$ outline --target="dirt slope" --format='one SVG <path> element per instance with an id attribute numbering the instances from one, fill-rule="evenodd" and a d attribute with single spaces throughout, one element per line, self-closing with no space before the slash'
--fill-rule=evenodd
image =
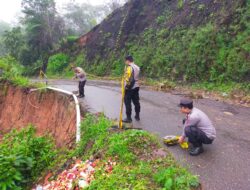
<path id="1" fill-rule="evenodd" d="M 38 92 L 28 93 L 28 89 L 23 89 L 16 87 L 10 86 L 6 84 L 0 84 L 0 135 L 8 132 L 14 128 L 19 129 L 25 127 L 29 124 L 32 124 L 36 126 L 37 132 L 38 135 L 45 134 L 50 134 L 53 136 L 58 147 L 66 146 L 70 146 L 75 140 L 75 135 L 76 131 L 75 127 L 76 119 L 76 115 L 74 101 L 69 97 L 50 91 L 45 92 L 47 93 Z"/>
<path id="2" fill-rule="evenodd" d="M 108 16 L 104 21 L 94 28 L 87 34 L 82 36 L 74 46 L 70 48 L 68 47 L 63 51 L 71 51 L 71 54 L 76 54 L 84 49 L 88 61 L 93 62 L 93 61 L 98 62 L 98 60 L 104 57 L 108 57 L 116 48 L 120 50 L 124 47 L 126 43 L 130 42 L 139 37 L 139 35 L 147 29 L 151 27 L 155 29 L 158 28 L 167 28 L 171 30 L 175 28 L 182 27 L 187 28 L 200 26 L 211 21 L 216 23 L 225 25 L 231 23 L 237 13 L 237 8 L 243 6 L 247 2 L 244 0 L 194 0 L 190 1 L 184 0 L 130 0 L 129 2 L 119 9 L 118 9 Z M 161 23 L 161 19 L 165 19 L 167 16 L 167 21 L 165 20 L 163 26 Z"/>

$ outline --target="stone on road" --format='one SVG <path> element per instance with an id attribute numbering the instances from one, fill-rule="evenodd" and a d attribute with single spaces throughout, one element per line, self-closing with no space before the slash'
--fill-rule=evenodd
<path id="1" fill-rule="evenodd" d="M 250 109 L 232 105 L 207 99 L 201 99 L 194 102 L 195 106 L 204 111 L 212 119 L 217 131 L 217 137 L 212 145 L 205 146 L 205 152 L 199 156 L 195 157 L 191 157 L 186 150 L 182 150 L 179 146 L 170 147 L 169 149 L 178 160 L 183 164 L 189 167 L 193 173 L 199 175 L 202 183 L 205 190 L 250 190 L 250 121 Z M 161 137 L 168 135 L 179 135 L 182 131 L 181 122 L 184 115 L 180 114 L 177 105 L 181 97 L 170 93 L 158 92 L 147 90 L 140 90 L 142 109 L 140 122 L 133 121 L 134 127 L 140 127 L 153 133 Z M 81 99 L 81 103 L 88 107 L 90 112 L 94 113 L 99 112 L 104 112 L 106 116 L 112 119 L 118 119 L 121 101 L 120 87 L 100 82 L 89 82 L 86 88 L 86 97 Z M 77 83 L 69 81 L 54 81 L 52 86 L 71 91 L 77 91 Z"/>

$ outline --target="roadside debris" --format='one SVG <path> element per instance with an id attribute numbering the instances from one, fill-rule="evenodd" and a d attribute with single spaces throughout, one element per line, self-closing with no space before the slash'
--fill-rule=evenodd
<path id="1" fill-rule="evenodd" d="M 88 160 L 85 162 L 78 160 L 75 163 L 70 169 L 65 170 L 57 176 L 56 180 L 50 181 L 45 181 L 43 185 L 38 185 L 32 190 L 77 190 L 85 188 L 89 186 L 91 182 L 95 179 L 94 175 L 96 171 L 103 170 L 103 175 L 108 175 L 112 173 L 113 169 L 117 162 L 113 162 L 111 158 L 106 162 L 103 162 L 98 159 L 94 160 Z"/>

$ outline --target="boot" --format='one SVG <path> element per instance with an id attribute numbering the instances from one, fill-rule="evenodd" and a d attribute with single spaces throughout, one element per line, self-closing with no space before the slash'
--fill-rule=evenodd
<path id="1" fill-rule="evenodd" d="M 128 117 L 122 121 L 125 123 L 132 123 L 132 121 L 131 117 Z"/>
<path id="2" fill-rule="evenodd" d="M 197 156 L 202 153 L 204 152 L 203 146 L 201 145 L 202 146 L 194 147 L 190 148 L 189 153 L 189 154 L 193 156 Z"/>
<path id="3" fill-rule="evenodd" d="M 135 120 L 138 121 L 140 121 L 140 115 L 137 113 L 135 116 Z"/>
<path id="4" fill-rule="evenodd" d="M 85 95 L 79 95 L 76 97 L 81 98 L 85 97 Z"/>

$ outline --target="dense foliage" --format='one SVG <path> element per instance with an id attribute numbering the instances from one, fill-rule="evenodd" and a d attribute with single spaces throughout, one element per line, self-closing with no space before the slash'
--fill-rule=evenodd
<path id="1" fill-rule="evenodd" d="M 0 56 L 2 56 L 6 54 L 7 52 L 7 51 L 4 46 L 3 37 L 4 33 L 9 30 L 10 30 L 10 25 L 8 23 L 1 21 L 0 22 Z"/>
<path id="2" fill-rule="evenodd" d="M 22 0 L 22 11 L 24 14 L 23 22 L 25 27 L 26 36 L 27 40 L 26 39 L 26 44 L 30 58 L 22 63 L 27 65 L 31 64 L 40 59 L 44 63 L 48 61 L 48 56 L 53 49 L 55 44 L 59 42 L 63 35 L 63 22 L 56 10 L 55 0 Z"/>
<path id="3" fill-rule="evenodd" d="M 226 2 L 216 3 L 210 3 L 219 10 L 207 7 L 201 1 L 181 1 L 176 2 L 177 9 L 166 7 L 164 12 L 158 16 L 155 20 L 150 20 L 150 27 L 146 28 L 139 35 L 128 31 L 132 28 L 124 28 L 120 25 L 120 36 L 115 36 L 118 31 L 110 32 L 107 26 L 114 25 L 119 14 L 114 14 L 107 18 L 107 21 L 92 31 L 99 43 L 89 42 L 91 44 L 82 50 L 76 49 L 72 46 L 68 51 L 71 56 L 71 60 L 84 67 L 87 72 L 95 74 L 99 76 L 119 76 L 123 73 L 124 65 L 124 56 L 131 53 L 135 58 L 135 62 L 141 67 L 142 75 L 147 79 L 151 79 L 163 81 L 167 80 L 175 83 L 188 84 L 192 84 L 197 87 L 204 87 L 210 90 L 214 88 L 224 92 L 231 91 L 236 87 L 248 94 L 250 90 L 250 58 L 249 54 L 250 50 L 249 42 L 250 30 L 249 20 L 250 0 L 245 0 L 243 4 L 235 2 L 232 3 L 230 12 L 225 11 Z M 133 17 L 129 14 L 127 18 L 123 15 L 123 19 L 131 22 L 133 21 L 136 26 L 141 24 L 135 15 L 141 15 L 146 14 L 149 8 L 145 5 L 145 7 L 140 7 L 136 10 L 129 12 L 135 16 Z M 118 44 L 119 48 L 114 50 L 114 44 Z M 192 15 L 198 14 L 202 18 L 197 18 Z M 178 19 L 179 24 L 171 23 Z M 189 24 L 186 18 L 192 19 Z M 136 6 L 136 2 L 130 4 Z M 125 27 L 129 27 L 129 22 Z M 137 32 L 134 28 L 132 32 Z M 126 42 L 121 40 L 126 38 Z M 181 18 L 184 23 L 181 24 Z M 185 18 L 182 17 L 185 13 Z"/>
<path id="4" fill-rule="evenodd" d="M 87 68 L 92 72 L 102 75 L 120 75 L 123 70 L 123 56 L 128 53 L 134 55 L 136 62 L 141 68 L 144 76 L 157 79 L 164 78 L 175 81 L 204 82 L 208 81 L 214 83 L 220 83 L 233 81 L 242 83 L 246 81 L 250 81 L 250 60 L 249 56 L 250 48 L 249 44 L 250 28 L 249 22 L 250 8 L 250 2 L 248 1 L 245 7 L 237 9 L 235 14 L 228 25 L 221 25 L 211 22 L 204 25 L 185 27 L 178 27 L 174 29 L 169 29 L 165 27 L 165 23 L 171 15 L 171 10 L 168 14 L 159 16 L 156 20 L 157 27 L 147 29 L 138 37 L 134 40 L 128 40 L 125 47 L 120 52 L 119 57 L 116 52 L 111 52 L 107 59 L 100 59 L 97 54 L 95 61 L 91 63 L 91 67 L 88 66 L 89 63 L 85 61 Z"/>
<path id="5" fill-rule="evenodd" d="M 25 77 L 23 77 L 24 70 L 25 70 L 23 66 L 18 63 L 13 57 L 7 56 L 8 57 L 4 57 L 0 58 L 0 81 L 7 81 L 11 82 L 15 85 L 25 87 L 29 85 L 29 80 Z"/>
<path id="6" fill-rule="evenodd" d="M 36 178 L 40 176 L 44 169 L 50 166 L 57 153 L 55 151 L 53 142 L 47 137 L 35 137 L 35 127 L 30 126 L 18 132 L 19 131 L 14 130 L 5 136 L 4 137 L 0 144 L 0 189 L 5 190 L 16 189 L 14 190 L 28 189 L 28 188 Z"/>
<path id="7" fill-rule="evenodd" d="M 23 15 L 18 25 L 12 28 L 6 23 L 0 21 L 0 56 L 10 55 L 20 62 L 21 64 L 25 66 L 25 75 L 38 75 L 40 70 L 46 70 L 49 56 L 62 47 L 66 47 L 73 44 L 79 37 L 81 35 L 87 32 L 91 29 L 115 8 L 121 5 L 121 0 L 112 0 L 110 4 L 94 6 L 89 3 L 81 3 L 71 2 L 65 5 L 59 14 L 58 12 L 55 0 L 22 0 L 22 11 Z"/>
<path id="8" fill-rule="evenodd" d="M 60 54 L 56 54 L 50 57 L 48 61 L 47 71 L 48 75 L 55 75 L 62 74 L 63 70 L 65 73 L 65 69 L 69 66 L 69 57 L 66 55 L 62 53 L 58 53 Z"/>

